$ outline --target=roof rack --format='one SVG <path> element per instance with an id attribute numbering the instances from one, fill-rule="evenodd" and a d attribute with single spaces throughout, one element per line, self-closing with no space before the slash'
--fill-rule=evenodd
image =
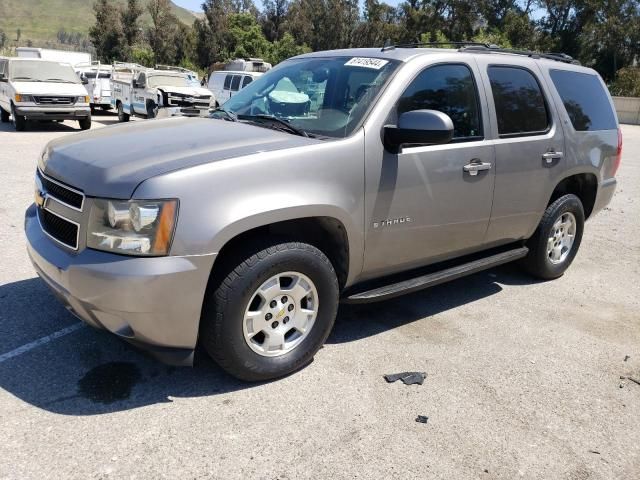
<path id="1" fill-rule="evenodd" d="M 424 42 L 401 44 L 392 45 L 388 39 L 387 41 L 381 50 L 382 52 L 395 49 L 396 48 L 407 48 L 430 47 L 438 47 L 448 45 L 456 47 L 467 47 L 471 46 L 491 48 L 496 46 L 480 42 L 466 41 L 437 42 Z"/>
<path id="2" fill-rule="evenodd" d="M 501 53 L 525 56 L 532 58 L 542 58 L 571 64 L 580 65 L 580 62 L 572 57 L 564 53 L 557 53 L 553 52 L 549 53 L 543 53 L 526 50 L 508 49 L 502 48 L 492 45 L 470 45 L 459 49 L 459 51 L 464 52 L 493 53 Z"/>
<path id="3" fill-rule="evenodd" d="M 501 53 L 525 56 L 532 58 L 540 58 L 558 61 L 571 64 L 580 65 L 579 61 L 564 53 L 543 53 L 526 50 L 522 50 L 503 48 L 496 45 L 479 42 L 464 41 L 458 42 L 433 42 L 402 44 L 392 45 L 388 40 L 382 48 L 381 52 L 392 50 L 396 48 L 438 47 L 448 45 L 459 47 L 458 52 L 493 53 Z"/>

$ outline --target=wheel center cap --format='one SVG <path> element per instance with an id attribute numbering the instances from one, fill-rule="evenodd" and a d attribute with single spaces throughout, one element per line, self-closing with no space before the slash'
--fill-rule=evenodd
<path id="1" fill-rule="evenodd" d="M 276 314 L 276 319 L 278 319 L 284 316 L 286 312 L 286 310 L 287 309 L 283 308 Z"/>

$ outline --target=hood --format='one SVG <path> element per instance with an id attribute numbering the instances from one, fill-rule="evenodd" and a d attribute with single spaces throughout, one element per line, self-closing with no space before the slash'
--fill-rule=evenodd
<path id="1" fill-rule="evenodd" d="M 131 197 L 136 187 L 146 179 L 173 171 L 230 158 L 314 144 L 322 141 L 252 125 L 207 118 L 177 118 L 157 119 L 113 126 L 63 137 L 50 142 L 46 148 L 48 154 L 41 165 L 45 174 L 84 191 L 87 196 L 127 199 Z"/>
<path id="2" fill-rule="evenodd" d="M 80 84 L 53 82 L 12 82 L 13 87 L 17 93 L 28 95 L 39 95 L 82 96 L 86 95 L 86 91 L 84 85 Z"/>
<path id="3" fill-rule="evenodd" d="M 212 92 L 207 89 L 199 87 L 184 87 L 172 86 L 162 87 L 157 87 L 165 92 L 172 93 L 176 93 L 185 95 L 202 96 L 211 96 Z"/>

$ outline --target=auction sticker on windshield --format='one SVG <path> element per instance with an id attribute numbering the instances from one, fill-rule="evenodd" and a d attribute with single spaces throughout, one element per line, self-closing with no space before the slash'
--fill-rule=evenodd
<path id="1" fill-rule="evenodd" d="M 358 57 L 354 57 L 344 64 L 346 66 L 352 66 L 368 68 L 379 70 L 387 64 L 388 60 L 373 58 Z"/>

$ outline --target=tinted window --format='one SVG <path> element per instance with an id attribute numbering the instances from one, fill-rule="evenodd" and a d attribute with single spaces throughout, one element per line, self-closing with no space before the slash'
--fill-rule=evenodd
<path id="1" fill-rule="evenodd" d="M 237 75 L 239 76 L 234 76 L 231 83 L 231 89 L 232 91 L 236 91 L 239 89 L 240 79 L 241 81 L 241 76 Z"/>
<path id="2" fill-rule="evenodd" d="M 253 80 L 251 76 L 245 76 L 243 81 L 242 86 L 243 88 L 252 82 Z"/>
<path id="3" fill-rule="evenodd" d="M 482 132 L 478 102 L 477 91 L 470 69 L 463 65 L 442 65 L 427 68 L 418 75 L 404 92 L 398 103 L 398 114 L 419 109 L 428 109 L 440 111 L 447 114 L 452 119 L 454 126 L 454 138 L 465 138 L 482 136 Z"/>
<path id="4" fill-rule="evenodd" d="M 528 134 L 546 131 L 549 125 L 548 115 L 543 94 L 538 83 L 533 74 L 524 69 L 509 67 L 489 67 L 488 72 L 494 99 L 497 117 L 499 135 L 506 135 Z"/>
<path id="5" fill-rule="evenodd" d="M 232 75 L 228 75 L 225 77 L 224 84 L 224 89 L 229 89 L 231 84 Z"/>
<path id="6" fill-rule="evenodd" d="M 550 74 L 553 82 L 562 100 L 574 128 L 579 131 L 600 130 L 608 130 L 617 128 L 616 120 L 607 95 L 599 78 L 595 75 L 569 71 L 551 70 Z"/>

